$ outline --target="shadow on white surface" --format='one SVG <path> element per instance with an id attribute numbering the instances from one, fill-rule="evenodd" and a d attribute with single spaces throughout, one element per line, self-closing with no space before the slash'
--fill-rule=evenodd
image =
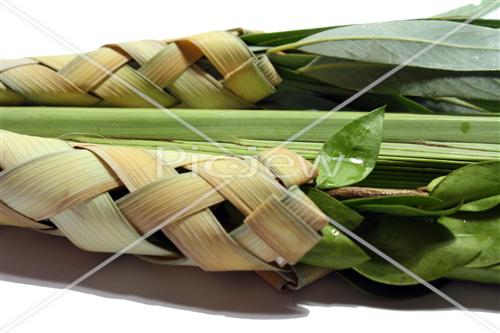
<path id="1" fill-rule="evenodd" d="M 403 300 L 388 300 L 366 295 L 349 285 L 334 274 L 330 275 L 298 292 L 278 292 L 270 287 L 254 273 L 246 272 L 210 273 L 194 268 L 165 266 L 148 263 L 130 255 L 124 255 L 76 287 L 75 290 L 106 297 L 131 300 L 144 303 L 237 317 L 256 318 L 282 318 L 307 316 L 308 310 L 301 305 L 342 306 L 363 306 L 399 310 L 448 309 L 452 306 L 434 294 L 416 298 Z M 14 228 L 0 227 L 0 270 L 3 280 L 14 282 L 62 288 L 107 258 L 106 254 L 85 252 L 75 247 L 66 239 Z M 452 282 L 443 288 L 446 293 L 469 308 L 485 311 L 500 311 L 500 288 L 496 286 L 459 282 Z"/>

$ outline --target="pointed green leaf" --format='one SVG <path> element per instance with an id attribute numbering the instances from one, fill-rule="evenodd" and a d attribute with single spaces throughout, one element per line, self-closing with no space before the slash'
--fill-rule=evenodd
<path id="1" fill-rule="evenodd" d="M 500 265 L 495 265 L 497 266 L 482 268 L 475 268 L 461 267 L 457 268 L 446 275 L 446 277 L 450 279 L 471 281 L 485 283 L 500 284 Z"/>
<path id="2" fill-rule="evenodd" d="M 447 21 L 437 20 L 415 20 L 413 21 L 397 21 L 347 26 L 320 32 L 305 38 L 295 44 L 290 44 L 288 48 L 298 48 L 303 51 L 315 54 L 365 62 L 398 65 L 406 61 L 422 50 L 427 49 L 410 63 L 412 67 L 460 71 L 500 71 L 499 46 L 500 30 Z"/>
<path id="3" fill-rule="evenodd" d="M 457 237 L 468 238 L 470 242 L 474 243 L 476 248 L 482 251 L 480 255 L 467 265 L 467 267 L 486 267 L 500 263 L 500 208 L 481 213 L 461 213 L 451 216 L 438 218 L 438 222 L 447 228 Z"/>
<path id="4" fill-rule="evenodd" d="M 475 258 L 481 252 L 476 247 L 476 243 L 468 237 L 460 237 L 456 238 L 442 225 L 429 221 L 411 220 L 386 216 L 380 218 L 375 225 L 360 235 L 363 239 L 373 245 L 414 273 L 425 280 L 430 281 L 442 277 L 456 268 L 464 266 Z M 375 254 L 371 254 L 372 260 L 355 267 L 356 271 L 365 276 L 378 282 L 395 285 L 411 285 L 419 283 L 415 279 Z"/>
<path id="5" fill-rule="evenodd" d="M 369 258 L 364 251 L 349 238 L 329 224 L 321 230 L 323 236 L 319 243 L 308 252 L 300 261 L 301 263 L 328 268 L 334 269 L 336 270 L 349 268 L 360 264 L 368 260 Z"/>
<path id="6" fill-rule="evenodd" d="M 311 188 L 307 193 L 308 196 L 322 211 L 324 213 L 335 221 L 339 223 L 343 226 L 351 230 L 355 229 L 363 220 L 363 216 L 348 207 L 339 201 L 324 192 L 314 188 Z"/>
<path id="7" fill-rule="evenodd" d="M 500 113 L 500 103 L 497 101 L 480 100 L 476 99 L 465 99 L 465 102 L 467 102 L 479 108 L 495 113 Z"/>
<path id="8" fill-rule="evenodd" d="M 367 177 L 374 168 L 379 152 L 382 136 L 384 112 L 384 108 L 382 107 L 352 121 L 344 126 L 325 143 L 320 151 L 317 159 L 318 167 L 318 176 L 316 179 L 317 187 L 321 189 L 327 189 L 344 186 L 356 183 Z"/>
<path id="9" fill-rule="evenodd" d="M 500 101 L 500 72 L 496 71 L 487 72 L 471 71 L 465 72 L 422 68 L 410 66 L 406 66 L 372 88 L 371 93 L 391 94 L 422 97 L 451 97 Z M 298 71 L 310 77 L 345 89 L 360 90 L 393 69 L 394 65 L 360 62 L 328 57 L 320 57 Z"/>
<path id="10" fill-rule="evenodd" d="M 456 205 L 461 202 L 465 203 L 500 194 L 500 161 L 487 161 L 468 165 L 454 171 L 447 176 L 432 190 L 431 195 L 443 200 L 444 204 L 436 206 L 436 209 Z"/>
<path id="11" fill-rule="evenodd" d="M 435 113 L 440 114 L 463 115 L 483 115 L 490 114 L 491 111 L 483 108 L 475 104 L 473 104 L 464 100 L 453 97 L 429 98 L 418 98 L 418 97 L 414 99 L 422 105 L 430 109 Z M 500 105 L 500 102 L 496 101 L 489 101 L 490 102 L 495 103 Z M 489 102 L 485 100 L 481 100 L 487 102 Z"/>
<path id="12" fill-rule="evenodd" d="M 485 211 L 490 209 L 498 205 L 500 205 L 500 194 L 492 196 L 473 201 L 467 203 L 463 205 L 460 209 L 460 211 L 476 212 Z"/>
<path id="13" fill-rule="evenodd" d="M 446 178 L 446 176 L 441 176 L 432 180 L 427 186 L 427 190 L 430 192 L 432 192 L 442 180 Z M 442 199 L 441 202 L 443 202 Z"/>

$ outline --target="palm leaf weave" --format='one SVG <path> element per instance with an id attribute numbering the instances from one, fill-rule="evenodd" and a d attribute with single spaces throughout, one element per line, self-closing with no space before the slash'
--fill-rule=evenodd
<path id="1" fill-rule="evenodd" d="M 67 237 L 73 243 L 84 250 L 115 253 L 124 250 L 149 260 L 166 264 L 198 266 L 208 271 L 248 270 L 257 271 L 277 287 L 299 287 L 325 274 L 329 270 L 300 265 L 291 267 L 322 238 L 318 232 L 327 222 L 327 218 L 297 186 L 312 180 L 315 175 L 313 166 L 297 154 L 285 149 L 266 150 L 254 158 L 187 154 L 171 151 L 152 151 L 140 148 L 74 143 L 57 139 L 34 137 L 1 131 L 0 139 L 1 193 L 1 224 L 34 229 Z M 215 208 L 226 202 L 242 214 L 242 223 L 227 227 L 214 214 Z M 170 242 L 156 242 L 150 238 L 139 242 L 135 241 L 155 228 L 160 229 Z"/>
<path id="2" fill-rule="evenodd" d="M 280 78 L 265 54 L 257 56 L 232 32 L 210 32 L 176 40 L 160 41 L 148 40 L 105 45 L 97 50 L 80 55 L 42 56 L 3 61 L 0 70 L 0 105 L 19 105 L 88 106 L 140 107 L 171 107 L 232 109 L 253 108 L 256 102 L 275 92 L 275 88 L 280 82 Z"/>

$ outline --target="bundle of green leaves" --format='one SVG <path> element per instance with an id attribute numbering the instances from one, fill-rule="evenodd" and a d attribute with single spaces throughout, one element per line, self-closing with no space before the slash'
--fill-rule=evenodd
<path id="1" fill-rule="evenodd" d="M 350 122 L 333 135 L 323 146 L 316 160 L 319 170 L 315 187 L 308 189 L 308 195 L 332 220 L 332 225 L 323 228 L 323 240 L 302 259 L 303 263 L 331 268 L 360 287 L 372 293 L 402 296 L 405 291 L 415 293 L 415 287 L 405 288 L 401 286 L 419 285 L 419 281 L 373 252 L 357 239 L 349 236 L 354 234 L 378 249 L 426 281 L 433 281 L 443 278 L 468 280 L 487 283 L 500 283 L 500 163 L 499 159 L 469 164 L 429 183 L 423 193 L 377 195 L 337 200 L 332 189 L 342 188 L 362 181 L 373 170 L 379 151 L 382 134 L 384 112 L 381 108 Z M 387 289 L 387 285 L 398 286 Z"/>
<path id="2" fill-rule="evenodd" d="M 295 109 L 331 109 L 380 78 L 385 78 L 365 91 L 369 93 L 360 96 L 343 109 L 370 110 L 386 104 L 389 111 L 434 114 L 494 115 L 500 113 L 500 20 L 478 18 L 483 14 L 498 8 L 498 2 L 484 1 L 480 6 L 468 6 L 430 18 L 344 26 L 328 27 L 272 33 L 250 33 L 240 38 L 257 51 L 267 52 L 284 79 L 276 94 L 262 103 L 267 107 Z"/>

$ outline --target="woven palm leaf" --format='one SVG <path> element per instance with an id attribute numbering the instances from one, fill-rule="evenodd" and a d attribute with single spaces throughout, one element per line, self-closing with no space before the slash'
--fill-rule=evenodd
<path id="1" fill-rule="evenodd" d="M 78 55 L 42 56 L 2 61 L 0 81 L 0 105 L 11 105 L 36 104 L 40 105 L 142 107 L 176 107 L 229 109 L 254 108 L 254 103 L 275 92 L 275 86 L 280 83 L 280 78 L 274 68 L 265 55 L 256 56 L 233 32 L 210 32 L 181 39 L 162 41 L 149 40 L 109 44 L 89 53 Z"/>
<path id="2" fill-rule="evenodd" d="M 313 166 L 301 157 L 285 149 L 266 150 L 255 158 L 246 158 L 189 154 L 171 151 L 151 151 L 147 149 L 74 143 L 56 139 L 34 137 L 1 131 L 0 167 L 2 224 L 33 229 L 66 237 L 79 248 L 90 251 L 116 253 L 121 252 L 139 255 L 148 260 L 165 264 L 197 266 L 208 271 L 223 271 L 236 270 L 259 271 L 262 276 L 277 287 L 299 287 L 325 274 L 329 270 L 301 265 L 293 267 L 321 238 L 318 232 L 327 222 L 327 218 L 297 186 L 311 181 L 315 174 Z M 234 218 L 229 224 L 219 220 L 216 212 L 224 206 L 236 208 L 242 219 Z M 170 241 L 156 241 L 154 235 L 158 230 Z"/>

